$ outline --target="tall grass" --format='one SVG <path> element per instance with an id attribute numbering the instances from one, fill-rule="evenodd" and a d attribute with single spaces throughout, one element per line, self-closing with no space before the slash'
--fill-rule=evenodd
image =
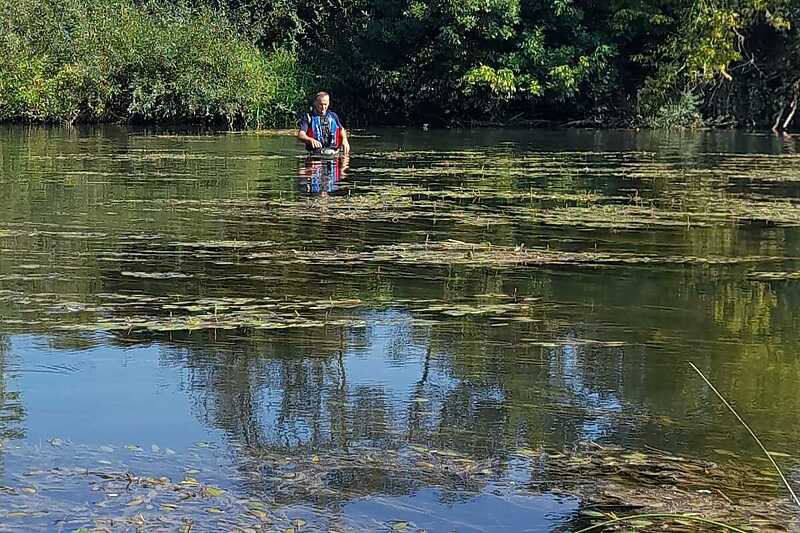
<path id="1" fill-rule="evenodd" d="M 727 400 L 717 389 L 698 367 L 691 362 L 687 362 L 700 376 L 709 387 L 723 403 L 756 442 L 759 447 L 775 469 L 778 475 L 786 487 L 796 505 L 800 508 L 800 500 L 770 452 L 767 449 L 761 440 Z"/>
<path id="2" fill-rule="evenodd" d="M 0 46 L 5 51 L 0 56 L 0 120 L 18 119 L 40 121 L 147 121 L 186 120 L 221 121 L 230 126 L 261 127 L 284 125 L 292 120 L 293 112 L 303 95 L 302 72 L 293 53 L 280 49 L 266 55 L 242 37 L 225 17 L 211 9 L 155 2 L 134 4 L 131 0 L 0 0 Z"/>

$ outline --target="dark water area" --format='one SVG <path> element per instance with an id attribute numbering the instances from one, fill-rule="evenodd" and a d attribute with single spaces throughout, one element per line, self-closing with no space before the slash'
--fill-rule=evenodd
<path id="1" fill-rule="evenodd" d="M 0 530 L 78 530 L 116 519 L 110 529 L 174 530 L 191 522 L 195 530 L 338 531 L 541 531 L 578 529 L 580 499 L 561 489 L 559 476 L 542 471 L 539 458 L 591 444 L 628 450 L 656 449 L 697 459 L 761 461 L 757 446 L 687 363 L 696 363 L 782 461 L 791 481 L 800 486 L 800 356 L 800 139 L 732 131 L 690 133 L 574 130 L 372 131 L 352 136 L 353 155 L 346 161 L 308 160 L 292 136 L 260 134 L 168 134 L 111 127 L 79 129 L 5 127 L 0 138 Z M 217 487 L 165 505 L 157 480 L 164 476 L 180 488 Z M 110 472 L 132 472 L 151 481 L 115 485 Z"/>

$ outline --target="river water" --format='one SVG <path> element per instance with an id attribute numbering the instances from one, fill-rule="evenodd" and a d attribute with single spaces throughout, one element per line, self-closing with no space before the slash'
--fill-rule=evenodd
<path id="1" fill-rule="evenodd" d="M 541 457 L 591 444 L 628 450 L 658 449 L 692 458 L 758 460 L 755 443 L 688 363 L 692 361 L 737 408 L 777 458 L 800 455 L 800 140 L 757 133 L 506 130 L 446 131 L 376 130 L 353 136 L 349 161 L 309 161 L 291 136 L 274 134 L 177 134 L 110 127 L 77 129 L 6 127 L 0 131 L 0 511 L 4 529 L 72 530 L 97 526 L 150 529 L 241 530 L 534 531 L 574 527 L 581 499 L 547 485 L 554 480 L 537 468 Z M 205 489 L 167 503 L 157 481 L 113 484 L 122 473 Z"/>

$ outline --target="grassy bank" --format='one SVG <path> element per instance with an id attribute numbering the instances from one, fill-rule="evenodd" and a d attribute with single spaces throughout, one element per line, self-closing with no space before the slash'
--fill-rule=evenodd
<path id="1" fill-rule="evenodd" d="M 127 0 L 0 0 L 0 45 L 4 51 L 0 59 L 0 120 L 21 120 L 62 122 L 194 120 L 225 123 L 230 126 L 259 127 L 282 126 L 293 119 L 293 111 L 302 96 L 302 77 L 295 55 L 280 48 L 267 55 L 238 34 L 226 17 L 208 8 L 193 8 L 155 3 L 136 4 Z"/>

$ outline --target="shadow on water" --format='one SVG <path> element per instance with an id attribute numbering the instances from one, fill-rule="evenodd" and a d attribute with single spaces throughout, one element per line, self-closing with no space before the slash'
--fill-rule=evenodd
<path id="1" fill-rule="evenodd" d="M 667 135 L 652 132 L 522 131 L 417 132 L 390 130 L 359 138 L 351 161 L 302 159 L 292 138 L 266 135 L 130 135 L 124 129 L 7 129 L 0 130 L 0 190 L 9 201 L 0 205 L 0 434 L 4 440 L 0 495 L 7 518 L 32 528 L 88 526 L 112 517 L 131 524 L 211 527 L 458 531 L 577 529 L 579 505 L 610 502 L 597 481 L 620 477 L 649 488 L 644 472 L 668 471 L 686 491 L 699 481 L 669 462 L 676 453 L 692 466 L 711 459 L 758 484 L 765 500 L 777 497 L 775 482 L 735 466 L 756 461 L 756 451 L 684 362 L 691 359 L 743 410 L 797 480 L 799 341 L 800 208 L 793 193 L 800 171 L 794 139 L 729 132 Z M 653 501 L 625 493 L 615 503 L 649 508 Z"/>

